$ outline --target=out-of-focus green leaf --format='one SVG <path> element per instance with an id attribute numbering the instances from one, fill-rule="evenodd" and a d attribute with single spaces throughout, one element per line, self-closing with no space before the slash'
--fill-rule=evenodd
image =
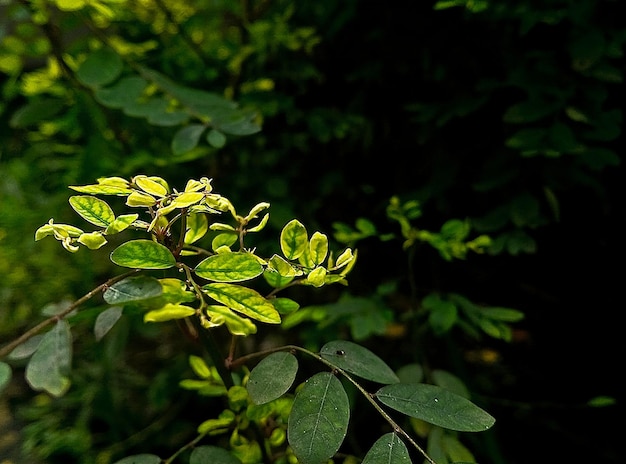
<path id="1" fill-rule="evenodd" d="M 62 100 L 51 98 L 43 98 L 28 103 L 16 110 L 9 121 L 10 128 L 23 128 L 52 118 L 60 112 L 64 104 Z"/>
<path id="2" fill-rule="evenodd" d="M 348 341 L 339 340 L 329 342 L 322 347 L 319 354 L 325 359 L 331 362 L 338 367 L 361 378 L 384 384 L 398 383 L 400 381 L 394 371 L 380 358 L 369 350 L 355 343 Z"/>
<path id="3" fill-rule="evenodd" d="M 151 240 L 144 239 L 140 239 L 123 243 L 119 246 L 111 253 L 110 258 L 112 262 L 120 266 L 131 268 L 144 269 L 165 269 L 173 267 L 176 263 L 176 259 L 167 247 Z"/>
<path id="4" fill-rule="evenodd" d="M 86 86 L 96 88 L 111 83 L 120 76 L 123 68 L 123 62 L 120 56 L 114 51 L 108 48 L 102 48 L 90 54 L 85 61 L 81 64 L 76 73 L 76 77 Z"/>
<path id="5" fill-rule="evenodd" d="M 298 368 L 298 362 L 296 357 L 288 352 L 277 352 L 269 355 L 258 363 L 251 372 L 246 386 L 248 390 L 250 397 L 255 404 L 263 404 L 275 400 L 281 396 L 291 388 L 296 376 Z"/>
<path id="6" fill-rule="evenodd" d="M 176 155 L 181 155 L 191 150 L 197 146 L 202 134 L 206 129 L 206 126 L 202 124 L 190 124 L 179 129 L 174 136 L 171 143 L 172 152 Z"/>
<path id="7" fill-rule="evenodd" d="M 241 464 L 241 461 L 228 452 L 226 449 L 215 446 L 200 446 L 193 449 L 189 460 L 189 464 Z"/>
<path id="8" fill-rule="evenodd" d="M 122 308 L 118 306 L 114 306 L 106 309 L 99 314 L 96 319 L 94 326 L 94 334 L 97 341 L 101 340 L 112 328 L 115 325 L 122 315 Z"/>
<path id="9" fill-rule="evenodd" d="M 50 331 L 46 333 L 26 366 L 25 377 L 31 388 L 37 391 L 45 391 L 54 396 L 62 396 L 68 389 L 70 385 L 69 373 L 71 368 L 72 354 L 72 339 L 69 324 L 63 319 L 58 321 Z"/>
<path id="10" fill-rule="evenodd" d="M 120 460 L 115 462 L 114 464 L 159 464 L 163 461 L 157 456 L 152 454 L 140 454 L 126 457 Z"/>
<path id="11" fill-rule="evenodd" d="M 133 105 L 142 94 L 148 84 L 146 80 L 137 76 L 121 78 L 117 83 L 110 87 L 102 88 L 98 88 L 95 93 L 95 98 L 102 104 L 111 108 L 121 108 Z"/>
<path id="12" fill-rule="evenodd" d="M 226 136 L 222 132 L 212 129 L 208 131 L 206 138 L 207 142 L 212 146 L 216 148 L 222 148 L 226 143 Z"/>
<path id="13" fill-rule="evenodd" d="M 328 372 L 321 372 L 308 379 L 296 395 L 288 421 L 288 441 L 300 463 L 305 464 L 318 464 L 327 462 L 338 450 L 342 443 L 346 434 L 350 416 L 350 409 L 348 397 L 340 381 L 332 374 Z"/>
<path id="14" fill-rule="evenodd" d="M 12 377 L 12 371 L 11 367 L 7 364 L 3 362 L 0 362 L 0 393 L 3 393 L 2 392 L 10 382 Z"/>
<path id="15" fill-rule="evenodd" d="M 466 432 L 478 432 L 487 430 L 495 424 L 495 419 L 488 413 L 465 398 L 440 387 L 428 384 L 405 384 L 398 383 L 387 385 L 378 390 L 375 395 L 378 400 L 395 410 L 407 415 L 447 429 Z"/>

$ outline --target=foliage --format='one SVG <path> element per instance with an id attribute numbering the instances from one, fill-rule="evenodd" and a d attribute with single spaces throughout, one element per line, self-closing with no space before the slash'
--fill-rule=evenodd
<path id="1" fill-rule="evenodd" d="M 139 312 L 146 323 L 184 321 L 195 337 L 204 340 L 213 365 L 207 365 L 201 357 L 190 355 L 189 362 L 201 381 L 182 381 L 181 386 L 204 395 L 226 397 L 228 405 L 217 417 L 204 420 L 197 428 L 198 436 L 164 461 L 173 462 L 177 456 L 206 437 L 229 434 L 229 455 L 220 448 L 196 447 L 188 462 L 198 462 L 197 453 L 202 450 L 203 459 L 248 463 L 288 461 L 312 464 L 327 462 L 339 451 L 346 436 L 350 419 L 350 401 L 339 375 L 354 385 L 389 424 L 394 431 L 378 439 L 364 459 L 379 455 L 386 442 L 404 462 L 411 462 L 404 439 L 422 453 L 428 462 L 436 462 L 388 415 L 383 406 L 441 428 L 464 432 L 478 432 L 491 428 L 495 419 L 463 396 L 437 385 L 413 382 L 402 383 L 396 373 L 379 357 L 367 349 L 350 341 L 330 341 L 317 354 L 297 346 L 278 347 L 234 358 L 237 339 L 257 333 L 257 323 L 280 324 L 283 316 L 298 310 L 299 303 L 276 294 L 296 284 L 315 287 L 345 282 L 358 254 L 347 248 L 335 258 L 325 235 L 315 231 L 310 237 L 304 225 L 295 219 L 286 224 L 280 234 L 280 253 L 264 259 L 246 245 L 250 235 L 261 231 L 267 223 L 269 203 L 259 203 L 245 216 L 239 215 L 229 199 L 213 192 L 210 179 L 189 180 L 182 191 L 172 189 L 162 177 L 139 175 L 127 180 L 118 177 L 100 178 L 96 184 L 70 187 L 81 194 L 68 199 L 75 212 L 98 230 L 87 232 L 73 225 L 49 222 L 35 231 L 35 241 L 52 236 L 68 251 L 76 253 L 82 245 L 94 251 L 106 246 L 110 237 L 131 229 L 147 234 L 150 238 L 133 238 L 118 245 L 109 255 L 113 264 L 134 270 L 115 277 L 0 350 L 3 357 L 41 333 L 48 325 L 52 325 L 26 357 L 25 378 L 32 390 L 41 391 L 61 398 L 71 386 L 72 342 L 70 323 L 64 318 L 101 290 L 107 306 L 101 308 L 94 324 L 95 337 L 102 340 L 125 313 Z M 305 353 L 331 369 L 315 373 L 299 386 L 295 395 L 289 393 L 299 371 L 295 352 Z M 146 221 L 137 213 L 116 215 L 109 203 L 95 195 L 123 196 L 127 207 L 148 211 Z M 233 338 L 224 363 L 212 332 L 224 325 Z M 117 460 L 117 464 L 126 462 L 157 463 L 162 459 L 152 454 L 140 454 Z M 185 278 L 136 275 L 137 271 L 161 271 L 174 269 Z M 10 365 L 2 361 L 0 385 L 5 386 L 11 378 Z M 384 385 L 371 394 L 353 377 Z M 248 373 L 234 371 L 259 356 L 266 356 Z M 252 281 L 262 276 L 270 291 L 264 297 Z M 213 232 L 208 249 L 194 245 Z M 229 212 L 231 220 L 223 222 L 211 218 Z M 249 429 L 265 430 L 261 441 Z"/>

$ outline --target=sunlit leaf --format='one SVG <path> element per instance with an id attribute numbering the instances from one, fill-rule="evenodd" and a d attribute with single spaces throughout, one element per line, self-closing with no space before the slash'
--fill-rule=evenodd
<path id="1" fill-rule="evenodd" d="M 202 287 L 202 290 L 210 297 L 226 306 L 251 318 L 261 322 L 278 324 L 281 320 L 280 316 L 272 304 L 261 295 L 253 289 L 237 285 L 226 283 L 211 283 Z"/>
<path id="2" fill-rule="evenodd" d="M 186 305 L 169 303 L 158 309 L 149 311 L 144 316 L 144 322 L 163 322 L 188 317 L 194 314 L 196 310 Z"/>
<path id="3" fill-rule="evenodd" d="M 101 312 L 97 317 L 94 326 L 94 334 L 97 341 L 101 340 L 112 328 L 115 325 L 122 315 L 122 308 L 118 306 L 113 306 Z"/>
<path id="4" fill-rule="evenodd" d="M 321 372 L 308 379 L 296 395 L 288 421 L 288 440 L 300 464 L 318 464 L 327 462 L 338 450 L 345 438 L 350 416 L 350 409 L 348 397 L 340 381 L 332 374 L 328 372 Z"/>
<path id="5" fill-rule="evenodd" d="M 304 253 L 308 246 L 308 237 L 306 229 L 302 223 L 295 219 L 285 225 L 281 232 L 280 239 L 280 243 L 282 252 L 285 257 L 290 260 L 297 259 Z"/>
<path id="6" fill-rule="evenodd" d="M 382 403 L 394 409 L 407 415 L 447 429 L 466 432 L 478 432 L 487 430 L 495 424 L 495 419 L 482 409 L 463 397 L 437 386 L 428 384 L 405 384 L 398 383 L 387 385 L 378 390 L 375 395 Z"/>
<path id="7" fill-rule="evenodd" d="M 111 253 L 110 258 L 112 262 L 120 266 L 131 268 L 144 269 L 165 269 L 173 267 L 176 263 L 176 259 L 167 247 L 151 240 L 145 239 L 140 239 L 123 243 L 119 246 Z"/>
<path id="8" fill-rule="evenodd" d="M 133 183 L 142 190 L 147 193 L 154 196 L 161 197 L 166 196 L 169 192 L 169 187 L 167 183 L 164 179 L 155 176 L 137 175 L 132 178 Z"/>
<path id="9" fill-rule="evenodd" d="M 193 213 L 188 216 L 187 221 L 187 229 L 185 234 L 184 241 L 187 244 L 191 244 L 202 238 L 207 233 L 208 229 L 208 220 L 205 214 L 201 213 Z"/>
<path id="10" fill-rule="evenodd" d="M 391 432 L 384 435 L 377 440 L 367 453 L 361 464 L 401 464 L 406 463 L 410 464 L 411 462 L 408 450 L 404 443 L 395 433 Z"/>
<path id="11" fill-rule="evenodd" d="M 104 237 L 101 232 L 95 231 L 97 232 L 85 233 L 78 237 L 77 241 L 91 250 L 95 250 L 100 248 L 108 243 Z"/>
<path id="12" fill-rule="evenodd" d="M 135 277 L 129 277 L 121 281 L 114 284 L 106 289 L 103 294 L 104 300 L 108 303 L 118 305 L 129 302 L 141 300 L 156 297 L 162 294 L 163 290 L 162 286 L 157 279 L 145 276 L 137 276 Z"/>
<path id="13" fill-rule="evenodd" d="M 400 382 L 394 371 L 380 358 L 368 349 L 349 341 L 338 340 L 329 342 L 322 347 L 319 354 L 324 358 L 345 371 L 365 379 L 385 384 L 390 384 Z"/>
<path id="14" fill-rule="evenodd" d="M 316 265 L 322 264 L 328 255 L 329 247 L 328 239 L 326 235 L 316 231 L 311 237 L 309 247 L 312 261 Z"/>
<path id="15" fill-rule="evenodd" d="M 105 229 L 105 234 L 110 235 L 114 234 L 119 233 L 128 228 L 138 218 L 138 214 L 127 214 L 116 217 L 114 221 Z"/>
<path id="16" fill-rule="evenodd" d="M 296 357 L 288 352 L 277 352 L 269 355 L 259 362 L 250 373 L 249 379 L 246 386 L 251 399 L 256 404 L 264 404 L 279 398 L 291 388 L 296 376 L 298 368 L 298 362 Z"/>
<path id="17" fill-rule="evenodd" d="M 31 388 L 37 391 L 45 391 L 54 396 L 62 396 L 68 389 L 70 385 L 69 373 L 71 368 L 72 354 L 72 339 L 69 324 L 63 319 L 58 321 L 52 329 L 46 333 L 26 366 L 25 377 Z"/>
<path id="18" fill-rule="evenodd" d="M 257 326 L 249 319 L 239 315 L 226 306 L 218 305 L 208 305 L 206 308 L 206 312 L 209 317 L 209 326 L 219 326 L 225 324 L 231 334 L 241 336 L 247 336 L 257 332 Z"/>
<path id="19" fill-rule="evenodd" d="M 300 307 L 299 303 L 291 299 L 283 297 L 275 298 L 270 300 L 270 301 L 279 313 L 282 315 L 290 314 L 298 310 Z"/>
<path id="20" fill-rule="evenodd" d="M 263 273 L 263 267 L 252 253 L 242 252 L 228 252 L 226 253 L 221 253 L 208 257 L 198 264 L 194 270 L 197 275 L 205 279 L 220 282 L 238 282 L 252 279 Z"/>

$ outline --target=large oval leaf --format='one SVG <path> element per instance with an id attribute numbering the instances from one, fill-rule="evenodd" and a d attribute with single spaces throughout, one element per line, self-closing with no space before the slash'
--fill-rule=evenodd
<path id="1" fill-rule="evenodd" d="M 53 329 L 46 333 L 26 366 L 25 377 L 32 389 L 39 391 L 44 390 L 54 396 L 62 396 L 70 386 L 70 381 L 68 377 L 71 368 L 72 352 L 72 339 L 69 324 L 63 319 L 57 322 Z"/>
<path id="2" fill-rule="evenodd" d="M 256 258 L 252 254 L 244 252 L 226 252 L 211 256 L 205 259 L 198 264 L 195 269 L 195 273 L 202 278 L 218 282 L 238 282 L 248 280 L 256 277 L 263 273 L 263 267 Z"/>
<path id="3" fill-rule="evenodd" d="M 272 304 L 255 290 L 242 286 L 225 283 L 210 283 L 201 288 L 210 297 L 226 306 L 251 318 L 261 322 L 277 324 L 281 322 L 281 316 Z"/>
<path id="4" fill-rule="evenodd" d="M 495 419 L 482 409 L 463 397 L 437 386 L 423 383 L 407 384 L 396 383 L 391 385 L 387 385 L 378 390 L 375 395 L 384 404 L 407 415 L 447 429 L 465 432 L 478 432 L 487 430 L 495 424 Z"/>
<path id="5" fill-rule="evenodd" d="M 292 354 L 288 352 L 277 352 L 269 355 L 257 364 L 251 371 L 247 385 L 248 392 L 253 402 L 258 405 L 270 402 L 282 396 L 292 385 L 295 379 L 298 368 L 297 358 Z"/>
<path id="6" fill-rule="evenodd" d="M 155 278 L 144 276 L 137 276 L 135 277 L 129 277 L 121 281 L 114 284 L 106 289 L 103 294 L 104 299 L 107 303 L 117 305 L 129 302 L 143 300 L 159 296 L 163 293 L 163 288 L 160 282 Z"/>
<path id="7" fill-rule="evenodd" d="M 176 263 L 176 259 L 167 247 L 151 240 L 142 239 L 125 242 L 117 248 L 111 253 L 110 258 L 112 262 L 120 266 L 141 269 L 165 269 L 173 267 Z"/>
<path id="8" fill-rule="evenodd" d="M 399 379 L 392 369 L 380 358 L 369 350 L 357 344 L 347 341 L 331 341 L 323 346 L 320 352 L 321 356 L 343 370 L 356 375 L 364 379 L 385 384 L 399 383 Z"/>
<path id="9" fill-rule="evenodd" d="M 350 414 L 348 397 L 340 381 L 332 374 L 328 372 L 320 372 L 307 380 L 300 391 L 296 395 L 288 421 L 288 441 L 300 463 L 305 464 L 319 464 L 327 462 L 337 451 L 341 445 L 346 435 Z"/>
<path id="10" fill-rule="evenodd" d="M 370 449 L 363 460 L 361 464 L 401 464 L 406 463 L 411 464 L 409 453 L 407 448 L 403 441 L 394 433 L 387 433 L 378 439 Z"/>
<path id="11" fill-rule="evenodd" d="M 115 219 L 115 215 L 112 209 L 107 202 L 93 196 L 87 195 L 81 195 L 79 196 L 73 196 L 69 198 L 69 202 L 73 209 L 82 217 L 89 222 L 100 227 L 108 227 Z"/>

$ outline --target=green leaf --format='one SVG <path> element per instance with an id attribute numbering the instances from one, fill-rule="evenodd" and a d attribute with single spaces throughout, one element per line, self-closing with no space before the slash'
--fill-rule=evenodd
<path id="1" fill-rule="evenodd" d="M 60 112 L 64 105 L 63 101 L 59 99 L 47 98 L 46 98 L 30 102 L 16 110 L 11 117 L 8 125 L 12 128 L 23 128 L 52 118 Z"/>
<path id="2" fill-rule="evenodd" d="M 316 231 L 313 234 L 310 240 L 310 255 L 314 265 L 318 265 L 322 263 L 326 258 L 328 254 L 329 246 L 328 239 L 326 235 Z"/>
<path id="3" fill-rule="evenodd" d="M 405 444 L 395 433 L 387 433 L 378 439 L 366 454 L 361 464 L 401 464 L 406 463 L 410 464 L 411 462 L 408 450 Z"/>
<path id="4" fill-rule="evenodd" d="M 121 73 L 123 68 L 123 62 L 120 56 L 114 51 L 108 48 L 103 48 L 90 54 L 84 62 L 80 66 L 75 75 L 81 83 L 89 87 L 97 88 L 110 83 L 117 79 Z"/>
<path id="5" fill-rule="evenodd" d="M 308 245 L 308 237 L 306 229 L 302 223 L 295 219 L 286 224 L 282 231 L 281 230 L 280 241 L 281 249 L 283 254 L 286 258 L 291 260 L 299 258 L 307 249 Z"/>
<path id="6" fill-rule="evenodd" d="M 132 214 L 120 215 L 105 229 L 105 234 L 110 235 L 114 234 L 119 233 L 126 229 L 137 219 L 139 215 L 135 213 Z"/>
<path id="7" fill-rule="evenodd" d="M 195 309 L 185 305 L 168 303 L 161 308 L 149 311 L 144 316 L 144 322 L 164 322 L 177 319 L 181 319 L 193 315 L 196 311 Z"/>
<path id="8" fill-rule="evenodd" d="M 215 148 L 222 148 L 226 143 L 226 136 L 221 132 L 212 128 L 207 134 L 206 139 L 209 144 Z"/>
<path id="9" fill-rule="evenodd" d="M 171 143 L 172 152 L 176 155 L 181 155 L 191 150 L 197 146 L 202 133 L 206 130 L 206 126 L 202 124 L 190 124 L 190 125 L 183 127 L 176 132 Z"/>
<path id="10" fill-rule="evenodd" d="M 237 285 L 233 285 L 228 283 L 210 283 L 201 288 L 208 296 L 222 304 L 253 319 L 257 320 L 261 322 L 278 324 L 281 320 L 280 316 L 272 304 L 255 290 Z"/>
<path id="11" fill-rule="evenodd" d="M 69 324 L 64 320 L 59 320 L 51 331 L 46 333 L 26 366 L 25 377 L 31 388 L 37 391 L 45 391 L 54 396 L 62 396 L 70 386 L 70 381 L 68 377 L 71 368 L 72 352 L 72 339 Z"/>
<path id="12" fill-rule="evenodd" d="M 188 216 L 187 221 L 187 230 L 185 234 L 184 241 L 185 244 L 191 244 L 202 238 L 207 233 L 208 229 L 208 220 L 205 214 L 201 213 L 193 213 Z"/>
<path id="13" fill-rule="evenodd" d="M 122 178 L 116 177 L 112 177 L 108 178 L 99 178 L 97 184 L 81 186 L 69 186 L 68 188 L 81 193 L 113 195 L 120 195 L 118 196 L 126 195 L 132 192 L 129 185 L 129 182 Z"/>
<path id="14" fill-rule="evenodd" d="M 241 461 L 232 455 L 225 449 L 215 446 L 200 446 L 193 449 L 189 460 L 189 464 L 241 464 Z"/>
<path id="15" fill-rule="evenodd" d="M 112 464 L 160 464 L 162 461 L 158 456 L 150 454 L 140 454 L 126 457 Z"/>
<path id="16" fill-rule="evenodd" d="M 252 279 L 263 273 L 263 267 L 256 257 L 250 253 L 246 252 L 227 252 L 217 254 L 209 257 L 200 262 L 194 270 L 197 275 L 205 279 L 220 282 L 238 282 Z"/>
<path id="17" fill-rule="evenodd" d="M 176 259 L 167 247 L 151 240 L 145 239 L 140 239 L 124 243 L 117 248 L 111 253 L 110 258 L 113 263 L 125 267 L 143 269 L 167 269 L 173 267 L 176 263 Z"/>
<path id="18" fill-rule="evenodd" d="M 375 395 L 381 402 L 395 410 L 410 416 L 447 429 L 465 432 L 478 432 L 487 430 L 495 424 L 495 419 L 490 415 L 467 399 L 435 385 L 425 384 L 397 384 L 387 385 L 378 390 Z"/>
<path id="19" fill-rule="evenodd" d="M 92 250 L 96 250 L 100 248 L 108 243 L 100 231 L 96 231 L 94 232 L 81 234 L 78 238 L 77 241 L 88 248 Z"/>
<path id="20" fill-rule="evenodd" d="M 162 294 L 163 290 L 162 286 L 157 279 L 145 276 L 138 276 L 136 277 L 129 277 L 108 287 L 104 292 L 103 297 L 108 304 L 117 305 L 134 301 L 143 300 L 159 296 Z"/>
<path id="21" fill-rule="evenodd" d="M 170 111 L 166 110 L 159 112 L 153 112 L 148 115 L 148 122 L 153 125 L 166 127 L 171 126 L 176 126 L 184 123 L 189 119 L 189 114 L 179 111 Z"/>
<path id="22" fill-rule="evenodd" d="M 274 298 L 270 300 L 273 305 L 280 314 L 283 315 L 290 314 L 298 310 L 300 307 L 299 303 L 289 298 L 280 297 L 278 298 Z"/>
<path id="23" fill-rule="evenodd" d="M 320 353 L 321 357 L 331 362 L 336 366 L 348 372 L 356 375 L 364 379 L 385 384 L 399 383 L 399 379 L 393 370 L 380 358 L 369 350 L 359 345 L 349 341 L 340 341 L 332 341 L 326 344 L 321 348 Z"/>
<path id="24" fill-rule="evenodd" d="M 348 397 L 340 381 L 332 374 L 328 372 L 321 372 L 308 379 L 296 395 L 288 421 L 288 440 L 296 456 L 301 464 L 318 464 L 327 462 L 337 451 L 341 445 L 346 435 L 350 416 L 350 410 Z"/>
<path id="25" fill-rule="evenodd" d="M 240 316 L 227 307 L 220 305 L 208 305 L 206 312 L 210 319 L 209 326 L 219 326 L 225 323 L 230 333 L 234 335 L 247 336 L 257 332 L 257 327 L 250 319 Z"/>
<path id="26" fill-rule="evenodd" d="M 107 334 L 120 318 L 122 314 L 122 308 L 118 306 L 113 306 L 101 312 L 97 317 L 94 326 L 94 334 L 97 341 L 99 341 Z"/>
<path id="27" fill-rule="evenodd" d="M 248 382 L 246 386 L 251 399 L 256 405 L 267 403 L 280 397 L 290 389 L 296 377 L 298 366 L 298 362 L 296 357 L 292 354 L 288 352 L 277 352 L 269 355 L 258 363 L 251 371 Z"/>
<path id="28" fill-rule="evenodd" d="M 114 86 L 103 88 L 98 88 L 95 93 L 95 99 L 105 106 L 112 108 L 122 108 L 134 104 L 141 96 L 148 83 L 145 79 L 137 76 L 133 76 L 120 79 Z"/>
<path id="29" fill-rule="evenodd" d="M 3 362 L 0 362 L 0 394 L 5 389 L 10 382 L 12 377 L 12 371 L 11 366 Z"/>

